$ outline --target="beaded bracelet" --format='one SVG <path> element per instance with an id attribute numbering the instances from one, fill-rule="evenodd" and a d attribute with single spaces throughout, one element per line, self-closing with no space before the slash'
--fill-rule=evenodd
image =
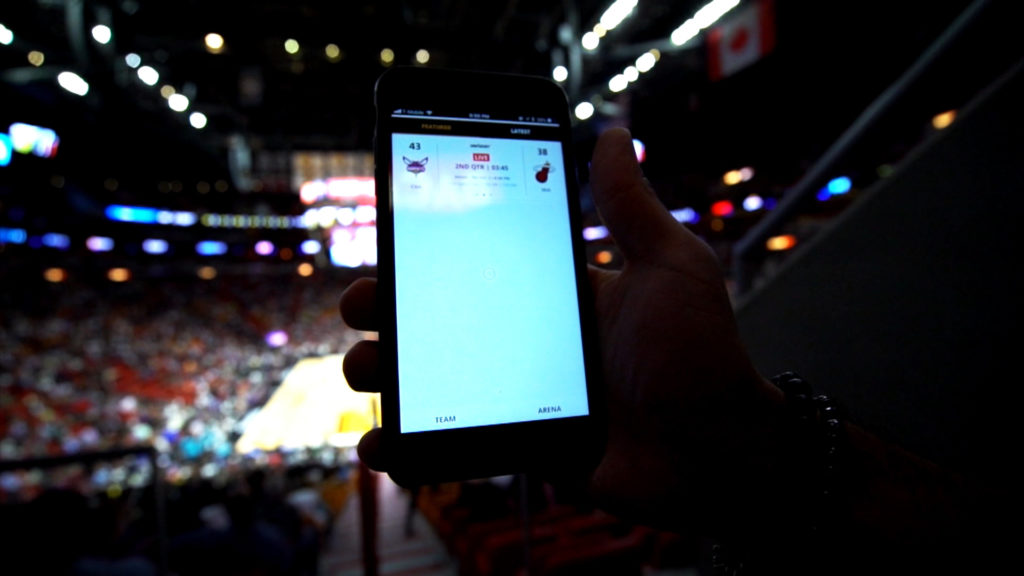
<path id="1" fill-rule="evenodd" d="M 809 528 L 812 536 L 818 536 L 830 529 L 839 518 L 844 490 L 844 465 L 848 450 L 848 444 L 843 411 L 835 400 L 824 394 L 815 395 L 810 384 L 794 372 L 783 372 L 770 380 L 784 392 L 795 441 L 800 444 L 796 447 L 802 462 L 801 467 L 812 484 L 813 496 L 806 501 Z"/>

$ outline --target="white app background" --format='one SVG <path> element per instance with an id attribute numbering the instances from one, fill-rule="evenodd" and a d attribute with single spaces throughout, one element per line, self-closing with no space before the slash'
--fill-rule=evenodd
<path id="1" fill-rule="evenodd" d="M 402 432 L 412 432 L 585 415 L 588 409 L 567 200 L 561 148 L 557 142 L 394 133 L 392 140 L 399 376 Z"/>

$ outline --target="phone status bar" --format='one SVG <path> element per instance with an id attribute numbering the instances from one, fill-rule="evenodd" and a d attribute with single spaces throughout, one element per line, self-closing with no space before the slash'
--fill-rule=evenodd
<path id="1" fill-rule="evenodd" d="M 421 120 L 427 119 L 456 122 L 464 122 L 498 124 L 555 127 L 560 126 L 555 118 L 536 116 L 516 116 L 506 117 L 483 113 L 469 113 L 462 116 L 453 116 L 443 113 L 436 113 L 432 110 L 403 109 L 395 109 L 391 116 L 395 118 L 401 118 Z"/>

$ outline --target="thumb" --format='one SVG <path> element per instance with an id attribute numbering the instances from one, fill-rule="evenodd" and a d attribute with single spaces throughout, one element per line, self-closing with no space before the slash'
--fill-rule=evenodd
<path id="1" fill-rule="evenodd" d="M 607 228 L 627 261 L 643 260 L 657 255 L 670 245 L 677 245 L 682 231 L 680 226 L 656 197 L 645 178 L 636 159 L 630 132 L 623 128 L 614 128 L 603 133 L 599 138 L 594 150 L 591 166 L 591 183 L 596 206 Z"/>

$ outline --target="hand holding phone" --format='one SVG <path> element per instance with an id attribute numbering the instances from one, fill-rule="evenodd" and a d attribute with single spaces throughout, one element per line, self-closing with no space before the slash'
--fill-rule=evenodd
<path id="1" fill-rule="evenodd" d="M 589 493 L 608 511 L 646 524 L 676 529 L 694 525 L 739 526 L 765 502 L 777 500 L 777 488 L 769 471 L 777 449 L 772 423 L 781 402 L 777 389 L 758 375 L 741 345 L 718 261 L 709 247 L 676 222 L 651 191 L 633 154 L 631 138 L 626 130 L 613 129 L 600 136 L 592 158 L 591 181 L 595 202 L 626 262 L 620 271 L 589 269 L 603 364 L 600 406 L 608 406 L 600 437 L 606 439 L 595 465 L 577 467 L 574 485 L 589 487 Z M 341 301 L 341 315 L 349 326 L 363 330 L 380 330 L 386 301 L 376 279 L 360 279 L 346 290 Z M 380 392 L 389 376 L 380 343 L 368 340 L 355 345 L 345 356 L 345 374 L 351 386 L 360 391 Z M 390 472 L 396 458 L 385 430 L 377 429 L 363 437 L 358 454 L 374 469 Z"/>

